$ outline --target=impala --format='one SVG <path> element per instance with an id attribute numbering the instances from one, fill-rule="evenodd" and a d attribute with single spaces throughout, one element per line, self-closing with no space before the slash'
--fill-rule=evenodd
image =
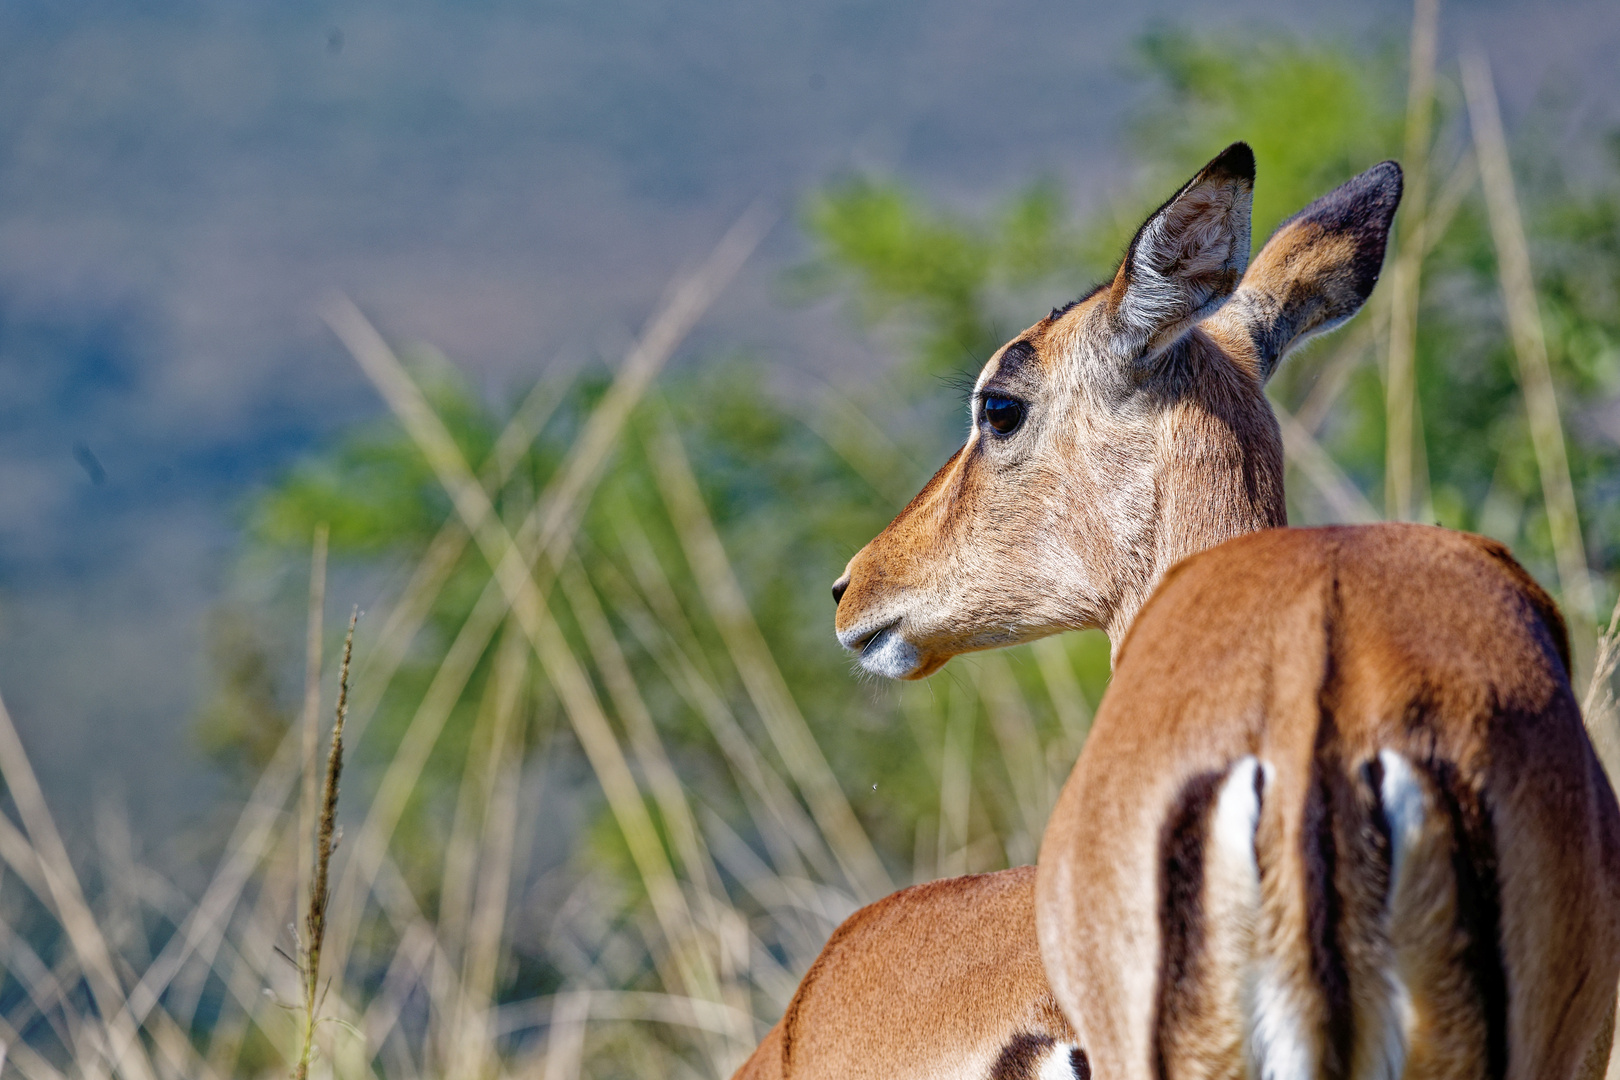
<path id="1" fill-rule="evenodd" d="M 1035 867 L 948 879 L 905 889 L 856 912 L 838 928 L 809 970 L 783 1015 L 734 1080 L 1019 1080 L 1084 1080 L 1089 1074 L 1070 1027 L 1048 985 L 1037 944 L 1034 910 Z"/>
<path id="2" fill-rule="evenodd" d="M 975 385 L 968 442 L 834 584 L 837 636 L 868 671 L 896 678 L 924 678 L 957 654 L 1095 626 L 1111 637 L 1116 676 L 1043 840 L 1035 897 L 1040 950 L 1053 990 L 1099 1077 L 1564 1077 L 1601 1070 L 1610 1044 L 1619 961 L 1620 813 L 1588 743 L 1569 686 L 1564 626 L 1550 600 L 1498 544 L 1413 525 L 1285 531 L 1281 437 L 1262 388 L 1290 346 L 1353 315 L 1375 283 L 1401 184 L 1393 162 L 1372 168 L 1283 224 L 1248 267 L 1253 154 L 1237 143 L 1212 161 L 1141 227 L 1112 280 L 1030 328 L 992 356 Z"/>

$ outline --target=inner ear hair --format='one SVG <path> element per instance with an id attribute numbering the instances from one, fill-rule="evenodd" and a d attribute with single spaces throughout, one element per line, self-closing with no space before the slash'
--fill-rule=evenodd
<path id="1" fill-rule="evenodd" d="M 1236 333 L 1252 342 L 1262 381 L 1269 379 L 1287 352 L 1311 336 L 1341 325 L 1360 309 L 1378 281 L 1393 220 L 1402 195 L 1403 178 L 1399 164 L 1385 160 L 1318 199 L 1279 226 L 1260 251 L 1229 303 L 1210 320 L 1211 328 Z"/>
<path id="2" fill-rule="evenodd" d="M 1255 170 L 1253 153 L 1246 143 L 1237 142 L 1223 150 L 1145 221 L 1134 237 L 1111 284 L 1107 310 L 1116 330 L 1117 350 L 1134 358 L 1151 358 L 1178 339 L 1197 322 L 1213 313 L 1232 294 L 1247 267 L 1250 242 L 1250 217 Z"/>

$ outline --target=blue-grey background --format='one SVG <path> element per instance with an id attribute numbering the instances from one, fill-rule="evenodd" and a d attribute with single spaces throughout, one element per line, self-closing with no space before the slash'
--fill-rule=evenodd
<path id="1" fill-rule="evenodd" d="M 901 176 L 950 203 L 979 206 L 1043 174 L 1058 178 L 1077 207 L 1114 193 L 1131 175 L 1119 133 L 1142 88 L 1131 69 L 1130 44 L 1154 24 L 1227 34 L 1279 27 L 1402 49 L 1411 12 L 1407 4 L 941 2 L 931 4 L 687 2 L 38 3 L 0 5 L 0 687 L 56 808 L 71 812 L 104 797 L 127 801 L 143 831 L 157 835 L 190 819 L 213 793 L 212 772 L 189 738 L 206 680 L 206 616 L 226 585 L 242 508 L 251 492 L 345 423 L 381 407 L 314 312 L 329 290 L 349 292 L 392 337 L 434 342 L 492 392 L 530 378 L 548 362 L 619 353 L 680 265 L 698 258 L 747 203 L 762 194 L 784 217 L 686 350 L 749 348 L 786 371 L 857 380 L 885 359 L 834 307 L 783 304 L 780 274 L 803 252 L 792 210 L 807 189 L 854 168 Z M 1540 97 L 1560 98 L 1573 125 L 1620 124 L 1620 9 L 1610 0 L 1499 0 L 1446 6 L 1444 51 L 1475 42 L 1490 53 L 1510 125 Z"/>

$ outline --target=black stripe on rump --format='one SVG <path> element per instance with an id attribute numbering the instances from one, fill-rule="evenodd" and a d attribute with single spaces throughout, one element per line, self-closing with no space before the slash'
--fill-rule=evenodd
<path id="1" fill-rule="evenodd" d="M 990 1080 L 1038 1080 L 1041 1063 L 1059 1044 L 1050 1036 L 1033 1033 L 1018 1033 L 1006 1044 L 990 1072 Z M 1090 1080 L 1089 1062 L 1081 1048 L 1072 1047 L 1067 1055 L 1076 1080 Z"/>
<path id="2" fill-rule="evenodd" d="M 1354 866 L 1354 842 L 1349 835 L 1367 815 L 1354 805 L 1354 794 L 1340 766 L 1336 740 L 1336 724 L 1325 714 L 1318 729 L 1317 750 L 1312 759 L 1312 778 L 1306 797 L 1301 832 L 1301 853 L 1305 877 L 1306 929 L 1313 982 L 1322 996 L 1323 1043 L 1320 1071 L 1322 1078 L 1348 1077 L 1355 1033 L 1350 981 L 1345 951 L 1352 944 L 1345 940 L 1346 919 L 1345 900 L 1339 886 L 1342 841 L 1350 841 L 1349 862 Z"/>
<path id="3" fill-rule="evenodd" d="M 1166 1080 L 1174 1052 L 1173 1040 L 1202 1007 L 1202 959 L 1205 937 L 1203 901 L 1205 871 L 1204 858 L 1210 812 L 1226 772 L 1212 771 L 1193 776 L 1182 788 L 1161 829 L 1159 844 L 1159 895 L 1160 959 L 1153 1030 L 1155 1071 L 1160 1080 Z"/>
<path id="4" fill-rule="evenodd" d="M 1482 795 L 1474 792 L 1462 781 L 1451 763 L 1437 760 L 1426 763 L 1424 767 L 1453 824 L 1453 871 L 1456 879 L 1458 924 L 1467 936 L 1466 965 L 1473 976 L 1485 1018 L 1487 1078 L 1501 1080 L 1507 1073 L 1507 987 L 1500 941 L 1500 899 L 1494 826 Z"/>

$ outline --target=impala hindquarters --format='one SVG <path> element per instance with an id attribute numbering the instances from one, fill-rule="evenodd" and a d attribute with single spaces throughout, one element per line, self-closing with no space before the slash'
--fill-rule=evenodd
<path id="1" fill-rule="evenodd" d="M 1620 952 L 1620 811 L 1588 741 L 1569 682 L 1565 628 L 1551 600 L 1497 543 L 1432 527 L 1390 525 L 1312 530 L 1273 530 L 1231 541 L 1180 564 L 1144 608 L 1120 653 L 1113 682 L 1043 840 L 1037 906 L 1043 954 L 1055 987 L 1101 1077 L 1600 1077 L 1609 1054 Z"/>

